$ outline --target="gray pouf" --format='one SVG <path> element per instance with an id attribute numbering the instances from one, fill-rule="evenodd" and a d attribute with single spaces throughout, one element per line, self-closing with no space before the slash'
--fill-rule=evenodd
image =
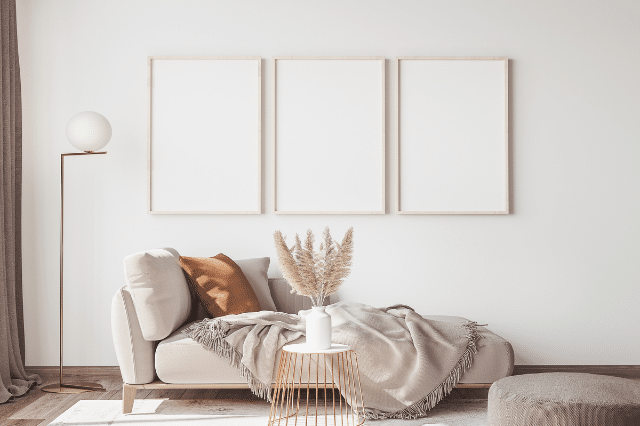
<path id="1" fill-rule="evenodd" d="M 507 377 L 499 380 L 490 387 L 488 399 L 488 426 L 640 426 L 640 381 L 608 376 L 579 373 L 542 373 Z"/>

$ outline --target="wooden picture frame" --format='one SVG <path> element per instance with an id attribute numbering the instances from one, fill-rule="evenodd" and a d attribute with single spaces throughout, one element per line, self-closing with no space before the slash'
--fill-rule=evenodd
<path id="1" fill-rule="evenodd" d="M 261 122 L 262 106 L 261 57 L 247 56 L 149 56 L 148 61 L 148 214 L 262 214 L 262 147 Z"/>
<path id="2" fill-rule="evenodd" d="M 397 161 L 396 194 L 396 213 L 401 214 L 509 214 L 509 192 L 508 71 L 508 57 L 397 57 L 396 62 L 396 157 Z"/>
<path id="3" fill-rule="evenodd" d="M 385 57 L 274 57 L 273 62 L 273 198 L 275 214 L 385 214 Z"/>

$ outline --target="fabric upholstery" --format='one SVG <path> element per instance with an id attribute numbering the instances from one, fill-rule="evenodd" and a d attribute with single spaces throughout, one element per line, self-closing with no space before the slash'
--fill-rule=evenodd
<path id="1" fill-rule="evenodd" d="M 0 404 L 24 394 L 36 383 L 41 384 L 41 379 L 36 375 L 27 375 L 24 369 L 25 352 L 22 289 L 21 218 L 22 158 L 22 130 L 20 72 L 18 53 L 16 22 L 16 0 L 1 0 L 0 5 L 0 41 L 2 45 L 0 62 L 1 102 L 0 138 L 2 165 L 0 169 L 0 198 L 2 217 L 0 228 L 2 255 L 0 259 Z"/>
<path id="2" fill-rule="evenodd" d="M 229 366 L 229 363 L 190 338 L 180 332 L 188 326 L 184 326 L 158 344 L 155 355 L 156 371 L 159 379 L 168 383 L 231 383 L 246 384 L 246 380 L 242 377 L 236 368 Z M 470 369 L 461 376 L 460 383 L 490 383 L 510 375 L 513 369 L 513 350 L 507 341 L 483 327 L 479 327 L 478 332 L 481 336 L 477 343 L 478 351 L 474 356 L 474 361 Z M 433 319 L 444 321 L 458 322 L 467 320 L 461 317 L 445 316 L 425 316 L 426 319 Z"/>
<path id="3" fill-rule="evenodd" d="M 262 310 L 276 311 L 276 307 L 273 300 L 270 292 L 267 273 L 269 268 L 270 261 L 270 257 L 264 257 L 262 258 L 257 258 L 234 260 L 236 264 L 240 267 L 247 280 L 248 280 L 258 300 Z"/>
<path id="4" fill-rule="evenodd" d="M 474 359 L 472 365 L 462 376 L 459 383 L 464 384 L 485 383 L 492 383 L 498 380 L 511 375 L 514 367 L 514 352 L 510 343 L 503 338 L 499 336 L 482 326 L 478 326 L 477 331 L 480 336 L 476 344 L 478 351 L 473 357 Z M 422 317 L 429 320 L 446 321 L 454 321 L 465 322 L 470 320 L 462 317 L 452 316 L 428 315 L 422 315 Z"/>
<path id="5" fill-rule="evenodd" d="M 143 384 L 152 382 L 155 376 L 154 365 L 154 355 L 155 343 L 144 339 L 136 311 L 128 288 L 120 288 L 112 298 L 111 313 L 111 320 L 112 336 L 116 354 L 124 383 L 132 384 Z"/>
<path id="6" fill-rule="evenodd" d="M 160 380 L 167 383 L 207 383 L 241 385 L 246 385 L 246 379 L 242 377 L 238 369 L 230 366 L 228 361 L 218 356 L 182 333 L 182 330 L 187 328 L 194 323 L 190 323 L 180 328 L 170 336 L 159 343 L 156 350 L 155 360 L 157 375 Z M 279 350 L 273 363 L 276 369 L 279 362 L 280 352 Z M 311 377 L 315 376 L 315 362 L 311 367 Z M 304 338 L 300 338 L 292 343 L 304 343 Z M 303 380 L 308 377 L 308 370 L 303 372 Z"/>
<path id="7" fill-rule="evenodd" d="M 181 333 L 182 326 L 156 345 L 144 339 L 130 293 L 129 287 L 117 291 L 112 303 L 112 327 L 115 346 L 124 381 L 130 384 L 140 384 L 152 382 L 156 373 L 159 379 L 168 383 L 214 383 L 247 384 L 236 368 L 230 366 L 228 362 Z M 470 369 L 461 376 L 460 383 L 491 383 L 511 374 L 513 369 L 513 349 L 507 341 L 483 327 L 477 327 L 481 337 L 477 343 L 478 351 L 474 356 L 474 361 Z M 290 286 L 283 278 L 271 278 L 268 283 L 278 311 L 296 313 L 306 307 L 301 302 L 308 298 L 290 293 Z M 443 316 L 423 316 L 427 319 L 459 322 L 467 320 L 461 317 Z"/>
<path id="8" fill-rule="evenodd" d="M 222 253 L 210 258 L 198 257 L 186 257 L 182 256 L 179 258 L 180 264 L 186 275 L 188 284 L 212 318 L 221 316 L 260 311 L 261 309 L 257 296 L 241 269 L 232 259 Z"/>
<path id="9" fill-rule="evenodd" d="M 608 376 L 580 373 L 541 373 L 508 377 L 495 382 L 489 390 L 488 411 L 488 426 L 640 426 L 640 381 Z"/>
<path id="10" fill-rule="evenodd" d="M 241 375 L 238 369 L 231 367 L 227 361 L 207 350 L 201 345 L 185 335 L 180 331 L 186 327 L 181 327 L 169 337 L 158 343 L 155 355 L 155 361 L 156 371 L 159 379 L 167 383 L 219 383 L 242 384 L 247 382 Z"/>
<path id="11" fill-rule="evenodd" d="M 272 298 L 270 290 L 270 281 L 267 274 L 269 268 L 270 258 L 267 257 L 263 258 L 252 258 L 248 259 L 234 260 L 241 269 L 253 289 L 260 304 L 262 310 L 277 311 L 276 306 Z M 210 317 L 205 308 L 203 307 L 195 294 L 192 294 L 192 311 L 187 322 L 192 322 L 196 320 L 201 320 Z"/>
<path id="12" fill-rule="evenodd" d="M 332 321 L 332 341 L 350 346 L 357 354 L 362 392 L 366 395 L 365 414 L 369 419 L 398 418 L 408 419 L 425 416 L 430 409 L 456 385 L 462 373 L 470 367 L 477 339 L 476 324 L 472 322 L 427 321 L 410 308 L 399 306 L 381 309 L 357 303 L 339 302 L 325 308 Z M 186 329 L 184 333 L 237 366 L 255 394 L 268 398 L 271 390 L 270 384 L 274 376 L 274 362 L 278 348 L 304 335 L 305 325 L 301 316 L 283 313 L 261 311 L 204 320 Z"/>
<path id="13" fill-rule="evenodd" d="M 179 253 L 170 247 L 165 249 L 156 249 L 129 255 L 124 260 L 125 275 L 132 299 L 138 318 L 143 337 L 150 341 L 156 341 L 165 338 L 186 321 L 191 309 L 191 298 L 188 286 L 179 262 Z"/>
<path id="14" fill-rule="evenodd" d="M 311 309 L 312 305 L 311 299 L 308 297 L 299 295 L 291 292 L 291 287 L 287 281 L 283 278 L 271 278 L 269 281 L 269 285 L 270 293 L 272 297 L 277 311 L 286 313 L 297 314 L 299 311 Z M 325 301 L 324 305 L 328 305 L 336 301 L 333 294 L 324 299 Z"/>

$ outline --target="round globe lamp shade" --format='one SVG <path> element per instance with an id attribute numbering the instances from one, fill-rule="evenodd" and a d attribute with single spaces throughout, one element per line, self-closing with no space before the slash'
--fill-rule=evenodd
<path id="1" fill-rule="evenodd" d="M 66 129 L 68 139 L 73 146 L 78 149 L 85 152 L 95 152 L 105 147 L 108 143 L 112 135 L 112 129 L 108 120 L 102 115 L 96 112 L 86 111 L 78 114 L 71 118 Z"/>

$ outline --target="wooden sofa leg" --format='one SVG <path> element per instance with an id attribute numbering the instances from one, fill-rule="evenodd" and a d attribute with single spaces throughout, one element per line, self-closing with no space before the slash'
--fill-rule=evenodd
<path id="1" fill-rule="evenodd" d="M 137 389 L 136 385 L 130 385 L 125 383 L 123 386 L 123 414 L 128 414 L 132 412 L 134 402 Z"/>

